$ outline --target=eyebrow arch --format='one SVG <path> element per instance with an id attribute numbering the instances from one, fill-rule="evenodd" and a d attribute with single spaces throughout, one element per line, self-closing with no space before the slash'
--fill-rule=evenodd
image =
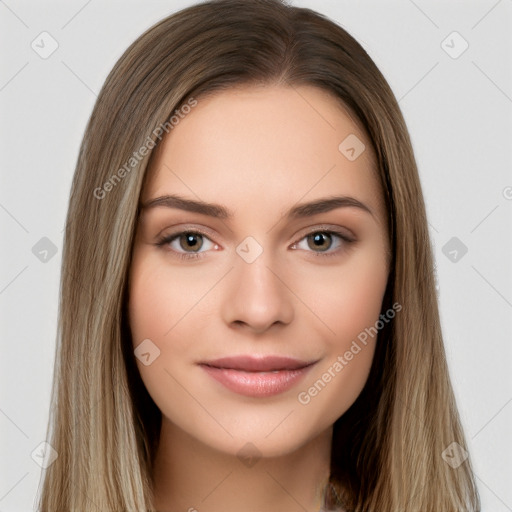
<path id="1" fill-rule="evenodd" d="M 205 215 L 221 219 L 228 219 L 233 218 L 234 213 L 222 205 L 185 198 L 178 195 L 172 194 L 157 197 L 147 201 L 140 206 L 141 210 L 146 210 L 157 207 L 161 207 L 174 208 Z M 373 216 L 374 212 L 365 204 L 355 198 L 347 196 L 333 196 L 315 200 L 292 207 L 286 214 L 288 219 L 299 219 L 330 211 L 342 207 L 351 207 L 360 209 L 367 212 Z"/>

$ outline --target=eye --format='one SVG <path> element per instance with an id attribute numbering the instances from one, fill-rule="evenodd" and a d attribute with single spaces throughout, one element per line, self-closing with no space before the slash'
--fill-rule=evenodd
<path id="1" fill-rule="evenodd" d="M 312 249 L 316 256 L 326 256 L 337 255 L 342 249 L 344 245 L 354 242 L 354 240 L 341 232 L 330 230 L 316 230 L 307 235 L 297 243 L 292 246 L 293 249 L 298 248 L 308 251 L 308 249 Z M 333 239 L 337 239 L 337 243 L 333 242 Z M 306 247 L 303 246 L 305 242 Z"/>
<path id="2" fill-rule="evenodd" d="M 204 253 L 212 249 L 217 249 L 220 247 L 210 240 L 206 234 L 196 229 L 188 230 L 166 235 L 157 241 L 155 245 L 167 249 L 172 255 L 182 259 L 198 259 L 204 257 Z M 298 242 L 294 243 L 291 248 L 305 250 L 308 252 L 313 252 L 315 256 L 335 256 L 342 252 L 345 245 L 352 244 L 355 240 L 344 233 L 338 231 L 318 229 L 309 233 Z"/>
<path id="3" fill-rule="evenodd" d="M 199 250 L 204 248 L 206 250 L 213 248 L 218 248 L 218 245 L 213 243 L 207 236 L 206 234 L 196 230 L 188 230 L 164 236 L 155 244 L 158 246 L 169 246 L 170 252 L 175 252 L 177 256 L 186 259 L 196 259 L 202 257 L 202 252 Z M 207 241 L 206 248 L 205 247 L 205 240 Z"/>

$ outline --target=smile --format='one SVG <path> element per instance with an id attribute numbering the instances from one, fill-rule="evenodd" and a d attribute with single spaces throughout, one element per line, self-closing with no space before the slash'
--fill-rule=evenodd
<path id="1" fill-rule="evenodd" d="M 228 389 L 239 394 L 252 397 L 269 397 L 285 392 L 297 384 L 317 361 L 309 362 L 275 356 L 269 356 L 261 358 L 255 358 L 251 356 L 241 356 L 218 359 L 213 361 L 198 363 L 208 375 L 222 384 Z"/>

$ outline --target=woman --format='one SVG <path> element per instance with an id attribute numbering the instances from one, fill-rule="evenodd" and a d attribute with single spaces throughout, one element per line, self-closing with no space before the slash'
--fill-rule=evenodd
<path id="1" fill-rule="evenodd" d="M 215 511 L 331 510 L 387 512 L 476 511 L 481 508 L 446 365 L 433 276 L 433 260 L 422 193 L 408 132 L 394 96 L 381 73 L 360 45 L 342 28 L 313 11 L 292 7 L 276 0 L 217 0 L 190 7 L 159 22 L 135 41 L 116 64 L 101 91 L 85 133 L 72 186 L 63 254 L 58 353 L 53 391 L 55 402 L 48 439 L 59 455 L 44 475 L 39 510 L 102 510 Z"/>

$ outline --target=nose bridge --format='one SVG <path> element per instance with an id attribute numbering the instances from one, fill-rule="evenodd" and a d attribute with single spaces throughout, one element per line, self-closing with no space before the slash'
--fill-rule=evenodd
<path id="1" fill-rule="evenodd" d="M 264 248 L 253 239 L 246 239 L 238 246 L 233 269 L 228 290 L 225 295 L 223 307 L 223 314 L 227 323 L 242 322 L 256 330 L 265 330 L 276 322 L 289 323 L 293 315 L 293 305 L 291 301 L 291 294 L 286 285 L 286 277 L 281 269 L 284 267 L 275 259 L 275 252 L 268 248 Z"/>
<path id="2" fill-rule="evenodd" d="M 259 294 L 264 293 L 269 298 L 275 294 L 280 292 L 277 288 L 276 277 L 271 270 L 276 267 L 276 262 L 273 253 L 270 249 L 265 249 L 252 260 L 247 260 L 242 257 L 235 263 L 235 274 L 239 278 L 240 287 L 239 289 L 245 293 L 250 291 L 251 294 Z M 243 290 L 243 287 L 247 287 L 251 290 Z"/>

